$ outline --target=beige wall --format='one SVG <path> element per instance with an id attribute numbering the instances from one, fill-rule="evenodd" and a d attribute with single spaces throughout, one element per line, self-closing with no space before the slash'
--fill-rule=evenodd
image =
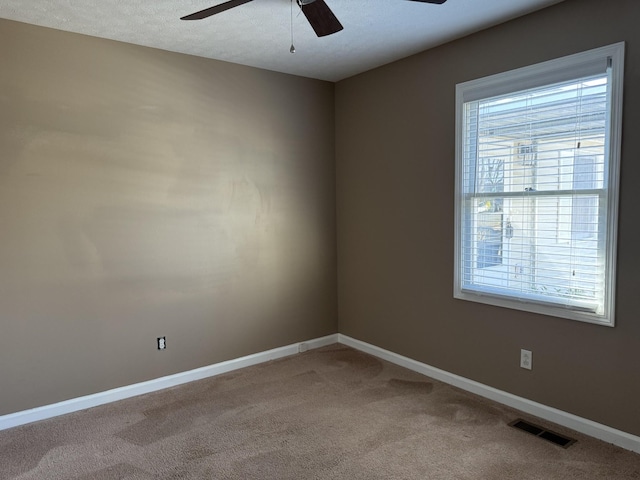
<path id="1" fill-rule="evenodd" d="M 137 382 L 337 332 L 334 149 L 334 84 L 322 82 L 0 20 L 0 415 Z M 156 351 L 156 336 L 167 336 L 168 350 Z"/>
<path id="2" fill-rule="evenodd" d="M 336 84 L 336 117 L 339 310 L 340 332 L 491 386 L 492 386 L 640 436 L 640 258 L 640 213 L 638 195 L 640 180 L 640 36 L 637 21 L 640 16 L 640 3 L 636 0 L 568 0 L 555 6 Z M 456 83 L 620 41 L 627 41 L 620 216 L 616 328 L 604 327 L 462 301 L 453 299 L 454 100 Z M 520 348 L 533 350 L 533 372 L 518 368 Z"/>

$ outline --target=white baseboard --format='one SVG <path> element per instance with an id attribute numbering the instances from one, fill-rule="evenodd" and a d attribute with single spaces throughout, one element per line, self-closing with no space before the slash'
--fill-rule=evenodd
<path id="1" fill-rule="evenodd" d="M 440 381 L 481 396 L 524 412 L 566 427 L 590 436 L 635 452 L 640 454 L 640 437 L 610 427 L 509 393 L 448 372 L 400 355 L 373 345 L 339 334 L 338 338 L 340 343 Z"/>
<path id="2" fill-rule="evenodd" d="M 225 373 L 242 368 L 255 365 L 298 353 L 307 350 L 338 343 L 338 333 L 328 336 L 289 345 L 192 370 L 110 390 L 72 399 L 49 405 L 0 416 L 0 430 L 6 429 L 34 422 L 136 396 L 152 392 Z"/>
<path id="3" fill-rule="evenodd" d="M 69 400 L 6 415 L 0 417 L 0 430 L 6 429 L 144 394 L 214 376 L 277 359 L 304 351 L 338 343 L 346 345 L 416 372 L 538 417 L 635 452 L 640 453 L 640 437 L 607 426 L 497 389 L 428 365 L 342 334 L 334 334 L 328 336 L 297 343 L 192 370 Z"/>

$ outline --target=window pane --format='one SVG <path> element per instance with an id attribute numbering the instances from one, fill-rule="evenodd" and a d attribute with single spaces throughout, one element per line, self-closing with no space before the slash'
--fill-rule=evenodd
<path id="1" fill-rule="evenodd" d="M 466 155 L 469 180 L 475 179 L 475 184 L 468 191 L 479 193 L 506 191 L 516 192 L 603 188 L 605 135 L 607 112 L 607 75 L 585 79 L 472 103 L 468 110 L 476 113 L 467 124 Z M 574 180 L 574 168 L 579 168 L 583 181 L 578 178 Z M 589 158 L 588 163 L 578 161 L 580 157 Z"/>
<path id="2" fill-rule="evenodd" d="M 508 291 L 519 297 L 543 295 L 554 301 L 566 303 L 573 299 L 582 305 L 587 303 L 595 310 L 600 308 L 604 268 L 599 251 L 599 195 L 576 194 L 557 196 L 536 196 L 509 198 L 486 198 L 474 197 L 475 211 L 467 250 L 462 254 L 475 265 L 466 271 L 462 284 L 467 287 L 488 287 Z M 500 205 L 500 210 L 494 210 L 490 205 Z M 579 230 L 573 229 L 577 222 L 581 225 Z"/>

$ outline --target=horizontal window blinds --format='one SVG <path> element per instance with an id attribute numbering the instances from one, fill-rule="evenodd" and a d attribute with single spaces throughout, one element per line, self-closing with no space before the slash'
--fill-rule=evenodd
<path id="1" fill-rule="evenodd" d="M 465 102 L 463 106 L 463 149 L 461 199 L 461 284 L 463 290 L 514 297 L 526 302 L 552 304 L 575 310 L 602 313 L 605 300 L 605 257 L 603 253 L 607 224 L 607 148 L 609 76 L 606 72 L 509 94 Z"/>

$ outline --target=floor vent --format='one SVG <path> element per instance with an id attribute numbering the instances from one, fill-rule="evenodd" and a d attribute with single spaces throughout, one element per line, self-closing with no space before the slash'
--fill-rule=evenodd
<path id="1" fill-rule="evenodd" d="M 564 448 L 567 448 L 576 442 L 576 440 L 551 431 L 521 419 L 519 419 L 508 424 L 513 427 L 521 430 L 551 442 Z"/>

